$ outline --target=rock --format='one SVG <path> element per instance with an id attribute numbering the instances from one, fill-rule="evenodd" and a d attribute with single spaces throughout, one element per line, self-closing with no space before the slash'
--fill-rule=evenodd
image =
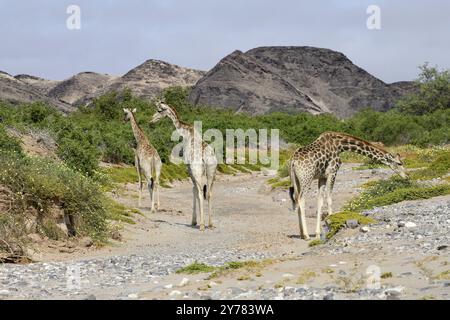
<path id="1" fill-rule="evenodd" d="M 404 289 L 403 287 L 393 287 L 395 288 L 391 288 L 384 291 L 386 292 L 384 292 L 387 296 L 398 297 L 401 295 Z"/>
<path id="2" fill-rule="evenodd" d="M 224 58 L 211 70 L 194 85 L 189 98 L 192 103 L 197 104 L 226 107 L 236 111 L 254 114 L 261 114 L 275 111 L 294 112 L 306 111 L 314 114 L 328 112 L 333 113 L 339 117 L 349 117 L 363 105 L 369 105 L 376 110 L 384 111 L 392 107 L 400 96 L 407 92 L 413 92 L 416 87 L 413 82 L 399 82 L 391 84 L 387 84 L 366 72 L 354 64 L 342 53 L 327 49 L 303 46 L 272 46 L 255 48 L 246 52 L 235 51 Z"/>
<path id="3" fill-rule="evenodd" d="M 273 170 L 265 168 L 262 168 L 261 171 L 262 172 L 264 176 L 276 176 L 278 172 L 276 171 L 278 170 Z"/>
<path id="4" fill-rule="evenodd" d="M 351 229 L 354 229 L 358 227 L 359 226 L 359 222 L 357 220 L 351 219 L 346 221 L 346 226 Z"/>
<path id="5" fill-rule="evenodd" d="M 164 288 L 169 289 L 173 288 L 173 284 L 168 284 L 164 286 Z"/>
<path id="6" fill-rule="evenodd" d="M 96 296 L 92 294 L 88 295 L 88 296 L 83 299 L 85 300 L 97 300 Z"/>
<path id="7" fill-rule="evenodd" d="M 169 296 L 173 297 L 171 296 L 178 296 L 182 294 L 182 292 L 177 290 L 174 290 L 170 292 L 169 295 Z"/>
<path id="8" fill-rule="evenodd" d="M 360 228 L 360 231 L 364 233 L 366 233 L 370 231 L 370 228 L 366 226 L 364 226 Z"/>
<path id="9" fill-rule="evenodd" d="M 281 276 L 284 278 L 290 278 L 294 277 L 294 275 L 290 273 L 286 273 Z"/>
<path id="10" fill-rule="evenodd" d="M 326 294 L 323 298 L 323 300 L 334 300 L 334 295 L 333 293 L 330 293 Z"/>
<path id="11" fill-rule="evenodd" d="M 418 226 L 413 222 L 406 222 L 405 225 L 406 228 L 414 228 Z"/>
<path id="12" fill-rule="evenodd" d="M 397 225 L 399 227 L 405 227 L 406 223 L 407 222 L 401 221 L 399 221 Z"/>
<path id="13" fill-rule="evenodd" d="M 190 282 L 191 281 L 187 278 L 183 278 L 178 286 L 181 287 L 183 287 L 189 284 Z"/>
<path id="14" fill-rule="evenodd" d="M 79 242 L 81 246 L 86 247 L 91 247 L 94 243 L 92 239 L 93 238 L 88 237 L 84 237 L 79 241 L 81 242 Z"/>
<path id="15" fill-rule="evenodd" d="M 111 238 L 114 240 L 118 241 L 122 241 L 122 236 L 120 232 L 116 230 L 114 230 L 111 234 Z"/>
<path id="16" fill-rule="evenodd" d="M 42 242 L 43 239 L 42 238 L 39 234 L 35 233 L 33 233 L 26 236 L 33 242 L 38 243 Z"/>
<path id="17" fill-rule="evenodd" d="M 138 294 L 132 293 L 134 294 L 130 294 L 129 293 L 128 298 L 133 299 L 138 299 Z"/>
<path id="18" fill-rule="evenodd" d="M 10 294 L 10 291 L 5 289 L 1 290 L 0 291 L 0 296 L 3 296 L 1 295 L 5 296 Z"/>

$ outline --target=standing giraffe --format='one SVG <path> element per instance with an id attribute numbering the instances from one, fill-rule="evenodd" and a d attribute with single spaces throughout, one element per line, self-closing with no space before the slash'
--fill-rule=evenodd
<path id="1" fill-rule="evenodd" d="M 123 109 L 125 116 L 124 120 L 127 122 L 130 121 L 132 129 L 137 145 L 136 149 L 133 149 L 135 157 L 135 166 L 138 174 L 139 190 L 139 206 L 141 206 L 143 184 L 141 176 L 143 174 L 147 182 L 150 195 L 151 205 L 151 212 L 155 212 L 155 198 L 156 200 L 156 209 L 159 209 L 160 204 L 159 201 L 159 182 L 162 163 L 157 150 L 153 147 L 144 133 L 138 124 L 135 117 L 136 109 L 131 110 L 127 109 Z"/>
<path id="2" fill-rule="evenodd" d="M 193 184 L 193 207 L 192 226 L 197 226 L 197 202 L 200 213 L 200 232 L 205 230 L 203 203 L 203 198 L 208 200 L 208 209 L 209 219 L 208 224 L 209 228 L 213 228 L 212 217 L 213 213 L 212 204 L 212 189 L 215 177 L 217 165 L 217 161 L 214 150 L 211 146 L 207 144 L 202 140 L 201 133 L 195 131 L 193 126 L 181 121 L 175 109 L 160 101 L 157 101 L 157 111 L 152 118 L 151 123 L 155 123 L 165 117 L 170 118 L 178 133 L 183 137 L 184 145 L 183 155 L 185 164 L 187 164 L 189 174 Z"/>
<path id="3" fill-rule="evenodd" d="M 326 192 L 328 208 L 328 215 L 332 215 L 332 200 L 331 196 L 337 172 L 341 164 L 339 154 L 345 151 L 350 151 L 358 153 L 389 166 L 393 170 L 403 178 L 407 178 L 399 153 L 395 156 L 380 148 L 366 141 L 343 133 L 331 132 L 325 132 L 318 137 L 314 142 L 297 150 L 290 160 L 289 166 L 291 182 L 291 186 L 289 191 L 294 210 L 297 210 L 299 219 L 300 234 L 301 238 L 308 240 L 309 236 L 306 224 L 305 205 L 305 196 L 313 179 L 318 179 L 318 198 L 317 207 L 316 238 L 320 240 L 321 222 L 327 215 L 322 216 L 322 210 L 324 193 Z"/>

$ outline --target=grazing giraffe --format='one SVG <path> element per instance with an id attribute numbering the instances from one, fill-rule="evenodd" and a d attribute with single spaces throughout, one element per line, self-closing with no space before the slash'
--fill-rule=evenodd
<path id="1" fill-rule="evenodd" d="M 193 126 L 181 121 L 175 109 L 164 103 L 165 102 L 157 101 L 157 111 L 152 118 L 151 123 L 155 123 L 165 117 L 170 118 L 178 133 L 183 137 L 184 145 L 183 155 L 185 164 L 188 166 L 188 171 L 193 184 L 193 207 L 192 226 L 197 226 L 197 202 L 200 213 L 200 232 L 205 230 L 203 203 L 203 198 L 208 200 L 208 211 L 209 217 L 208 224 L 209 228 L 213 228 L 212 217 L 213 213 L 212 204 L 212 189 L 215 178 L 217 166 L 217 159 L 213 148 L 204 142 L 200 133 L 195 131 Z"/>
<path id="2" fill-rule="evenodd" d="M 156 209 L 159 209 L 160 205 L 159 198 L 159 182 L 162 164 L 160 157 L 156 149 L 151 144 L 146 136 L 138 124 L 135 117 L 136 109 L 131 110 L 129 109 L 123 109 L 125 116 L 124 121 L 130 121 L 133 133 L 137 143 L 137 147 L 133 149 L 135 157 L 135 166 L 138 174 L 139 192 L 139 206 L 141 206 L 143 184 L 141 175 L 143 174 L 147 182 L 151 203 L 151 212 L 155 212 L 155 198 L 156 200 Z"/>
<path id="3" fill-rule="evenodd" d="M 289 167 L 291 182 L 291 186 L 289 191 L 293 206 L 294 211 L 297 210 L 299 220 L 300 234 L 301 238 L 308 240 L 309 236 L 306 224 L 305 205 L 305 195 L 313 179 L 318 179 L 318 198 L 317 207 L 316 238 L 320 239 L 321 226 L 321 222 L 326 216 L 321 214 L 323 203 L 323 198 L 326 190 L 328 210 L 328 215 L 332 215 L 332 200 L 331 196 L 337 172 L 341 164 L 339 154 L 345 151 L 350 151 L 358 153 L 389 166 L 393 170 L 403 178 L 407 178 L 405 170 L 399 154 L 395 156 L 380 148 L 364 140 L 343 133 L 331 132 L 325 132 L 318 137 L 314 142 L 297 150 L 290 160 Z"/>

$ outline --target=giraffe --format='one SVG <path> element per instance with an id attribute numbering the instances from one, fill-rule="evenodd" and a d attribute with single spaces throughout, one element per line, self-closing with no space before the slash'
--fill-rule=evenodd
<path id="1" fill-rule="evenodd" d="M 358 153 L 389 166 L 393 171 L 397 173 L 403 178 L 407 178 L 405 170 L 399 154 L 395 156 L 384 150 L 368 142 L 356 137 L 347 134 L 335 132 L 325 132 L 318 137 L 315 141 L 308 145 L 298 149 L 290 159 L 289 166 L 291 185 L 289 191 L 294 211 L 297 211 L 299 219 L 300 235 L 302 239 L 308 240 L 309 236 L 306 224 L 305 205 L 305 195 L 313 179 L 318 179 L 318 190 L 316 231 L 316 238 L 320 240 L 321 226 L 321 220 L 325 219 L 326 215 L 322 215 L 322 210 L 324 194 L 326 193 L 328 210 L 328 215 L 332 215 L 332 191 L 334 186 L 336 175 L 341 164 L 340 153 L 346 151 L 350 151 Z"/>
<path id="2" fill-rule="evenodd" d="M 183 138 L 184 143 L 184 148 L 183 152 L 184 162 L 188 167 L 188 171 L 193 184 L 193 205 L 192 226 L 197 226 L 197 203 L 200 214 L 200 231 L 205 231 L 205 226 L 203 204 L 203 199 L 208 199 L 208 227 L 213 229 L 212 217 L 213 213 L 212 204 L 212 189 L 215 178 L 217 166 L 217 159 L 213 148 L 202 140 L 201 134 L 195 131 L 193 126 L 181 121 L 175 109 L 161 101 L 157 101 L 157 111 L 151 119 L 151 123 L 155 123 L 166 117 L 170 118 L 177 131 Z"/>
<path id="3" fill-rule="evenodd" d="M 139 206 L 141 206 L 142 192 L 143 186 L 142 173 L 147 181 L 148 190 L 150 194 L 151 206 L 150 212 L 153 212 L 160 207 L 159 196 L 159 182 L 162 164 L 161 160 L 157 151 L 151 144 L 146 136 L 138 124 L 135 117 L 136 109 L 131 110 L 125 108 L 123 109 L 125 116 L 123 120 L 127 122 L 130 121 L 133 133 L 137 144 L 136 148 L 133 148 L 135 159 L 135 165 L 138 177 L 139 199 Z"/>

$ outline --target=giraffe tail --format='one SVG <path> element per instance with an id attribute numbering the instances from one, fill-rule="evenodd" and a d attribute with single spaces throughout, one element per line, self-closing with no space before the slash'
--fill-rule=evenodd
<path id="1" fill-rule="evenodd" d="M 150 189 L 152 189 L 153 191 L 154 185 L 154 180 L 155 179 L 151 178 L 149 184 Z"/>
<path id="2" fill-rule="evenodd" d="M 206 201 L 207 198 L 207 187 L 206 183 L 203 187 L 203 196 Z"/>

